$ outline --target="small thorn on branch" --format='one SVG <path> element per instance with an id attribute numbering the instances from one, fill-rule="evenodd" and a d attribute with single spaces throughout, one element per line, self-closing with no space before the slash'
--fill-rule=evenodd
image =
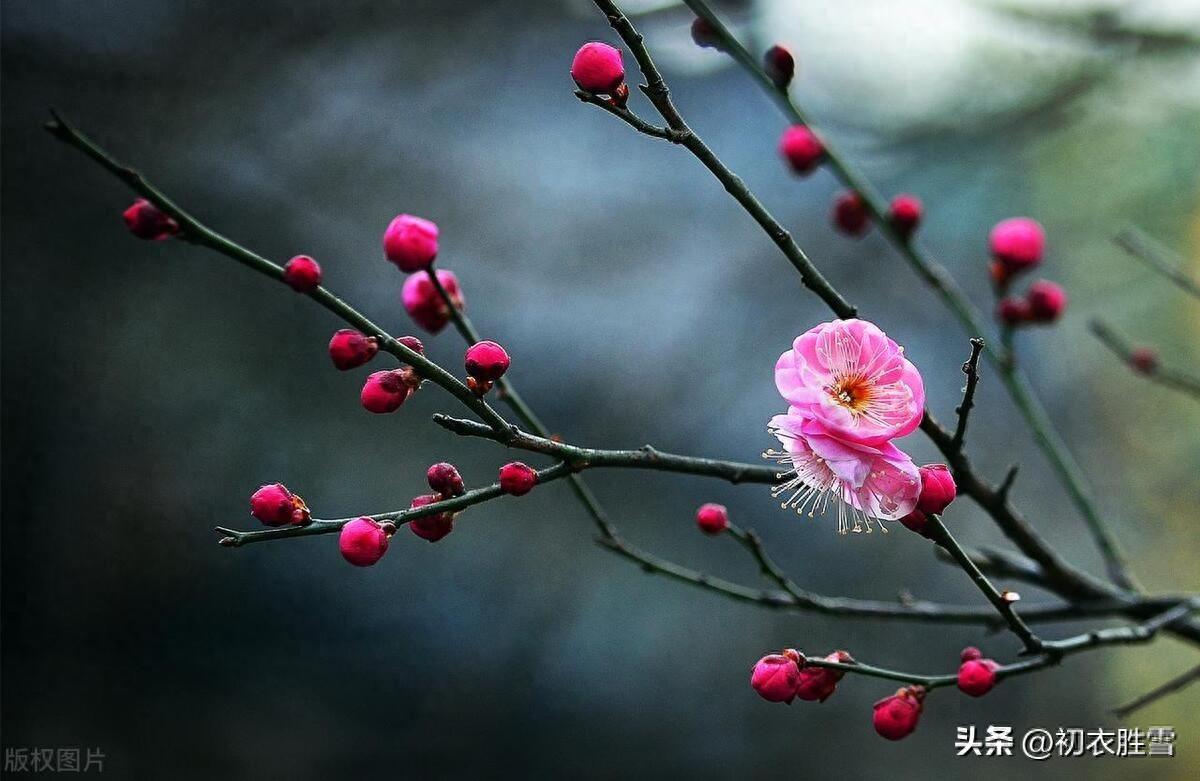
<path id="1" fill-rule="evenodd" d="M 224 547 L 238 547 L 241 542 L 242 533 L 235 530 L 219 526 L 214 530 L 223 535 L 218 541 L 218 544 Z"/>
<path id="2" fill-rule="evenodd" d="M 1006 503 L 1010 492 L 1017 477 L 1020 465 L 1014 462 L 1010 465 L 1004 478 L 997 491 L 997 495 L 998 501 L 1002 504 Z"/>

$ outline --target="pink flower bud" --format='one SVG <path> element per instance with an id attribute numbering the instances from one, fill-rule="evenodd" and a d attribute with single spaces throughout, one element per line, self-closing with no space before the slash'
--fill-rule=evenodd
<path id="1" fill-rule="evenodd" d="M 857 236 L 864 234 L 869 226 L 869 213 L 861 196 L 857 192 L 849 191 L 838 195 L 835 201 L 833 212 L 833 222 L 840 231 L 848 235 Z"/>
<path id="2" fill-rule="evenodd" d="M 1056 321 L 1061 316 L 1067 305 L 1067 296 L 1062 287 L 1055 283 L 1047 280 L 1040 280 L 1031 284 L 1026 295 L 1033 321 L 1046 323 Z"/>
<path id="3" fill-rule="evenodd" d="M 360 393 L 360 400 L 363 407 L 372 413 L 381 414 L 394 412 L 401 406 L 412 391 L 405 370 L 385 370 L 370 373 Z"/>
<path id="4" fill-rule="evenodd" d="M 453 525 L 456 515 L 449 512 L 444 512 L 437 514 L 414 519 L 407 524 L 411 531 L 419 537 L 430 542 L 437 542 L 453 531 Z M 436 494 L 429 494 L 414 497 L 410 506 L 413 508 L 425 506 L 442 500 L 444 498 Z"/>
<path id="5" fill-rule="evenodd" d="M 764 53 L 764 71 L 778 89 L 785 90 L 792 81 L 795 71 L 795 59 L 789 50 L 779 45 L 773 45 Z"/>
<path id="6" fill-rule="evenodd" d="M 433 333 L 440 331 L 450 321 L 450 309 L 426 273 L 417 273 L 408 277 L 403 285 L 401 298 L 404 308 L 417 325 Z M 455 308 L 462 310 L 464 305 L 457 279 L 453 273 L 447 270 L 437 269 L 435 273 Z"/>
<path id="7" fill-rule="evenodd" d="M 956 484 L 947 464 L 930 464 L 920 467 L 919 471 L 921 479 L 921 491 L 918 499 L 917 508 L 921 512 L 933 514 L 941 514 L 945 509 L 956 497 Z"/>
<path id="8" fill-rule="evenodd" d="M 538 479 L 536 471 L 522 462 L 510 462 L 501 468 L 499 474 L 499 483 L 501 488 L 505 493 L 515 496 L 519 496 L 529 493 L 537 483 Z"/>
<path id="9" fill-rule="evenodd" d="M 465 368 L 468 375 L 480 381 L 487 382 L 493 382 L 501 378 L 509 368 L 510 362 L 509 356 L 502 346 L 492 341 L 482 341 L 474 344 L 465 352 Z"/>
<path id="10" fill-rule="evenodd" d="M 915 729 L 922 711 L 922 701 L 926 692 L 922 686 L 910 686 L 899 689 L 895 694 L 874 704 L 873 723 L 876 733 L 889 740 L 899 740 L 912 733 Z"/>
<path id="11" fill-rule="evenodd" d="M 702 532 L 712 535 L 718 534 L 730 527 L 727 508 L 721 504 L 711 503 L 706 503 L 697 510 L 695 518 L 698 526 Z"/>
<path id="12" fill-rule="evenodd" d="M 304 525 L 308 523 L 311 517 L 309 510 L 302 498 L 292 493 L 281 483 L 264 485 L 254 492 L 250 500 L 252 516 L 269 526 Z"/>
<path id="13" fill-rule="evenodd" d="M 818 137 L 808 128 L 802 125 L 793 125 L 785 130 L 780 139 L 779 148 L 780 153 L 796 174 L 805 175 L 812 172 L 820 163 L 824 155 L 824 146 Z"/>
<path id="14" fill-rule="evenodd" d="M 990 232 L 989 245 L 992 256 L 1013 274 L 1036 266 L 1042 261 L 1045 243 L 1043 227 L 1036 221 L 1030 218 L 1019 217 L 1004 220 L 996 224 Z"/>
<path id="15" fill-rule="evenodd" d="M 1143 374 L 1149 374 L 1154 372 L 1158 368 L 1159 360 L 1158 354 L 1153 348 L 1147 347 L 1137 347 L 1132 350 L 1130 354 L 1130 363 L 1134 369 Z"/>
<path id="16" fill-rule="evenodd" d="M 919 224 L 923 214 L 923 207 L 921 201 L 915 196 L 907 194 L 899 194 L 890 202 L 889 220 L 896 231 L 903 239 L 908 240 Z"/>
<path id="17" fill-rule="evenodd" d="M 148 240 L 163 240 L 177 235 L 180 231 L 178 223 L 145 199 L 139 198 L 122 213 L 127 229 L 136 237 Z"/>
<path id="18" fill-rule="evenodd" d="M 900 522 L 908 529 L 928 539 L 933 539 L 932 533 L 929 527 L 929 522 L 927 516 L 919 510 L 914 510 L 907 515 L 900 518 Z"/>
<path id="19" fill-rule="evenodd" d="M 396 341 L 413 351 L 423 356 L 425 353 L 425 349 L 423 344 L 420 339 L 412 336 L 401 336 L 396 339 Z"/>
<path id="20" fill-rule="evenodd" d="M 321 283 L 322 273 L 320 266 L 313 258 L 303 255 L 299 255 L 290 259 L 284 267 L 283 281 L 296 291 L 302 293 L 309 293 L 316 289 Z"/>
<path id="21" fill-rule="evenodd" d="M 393 263 L 403 272 L 410 273 L 428 268 L 438 254 L 438 244 L 439 230 L 434 222 L 418 217 L 406 214 L 401 214 L 394 218 L 387 227 L 383 237 L 383 246 L 386 258 Z"/>
<path id="22" fill-rule="evenodd" d="M 751 684 L 755 691 L 764 699 L 771 702 L 784 702 L 791 703 L 795 697 L 800 680 L 799 654 L 790 648 L 779 654 L 771 654 L 763 657 L 752 667 Z"/>
<path id="23" fill-rule="evenodd" d="M 375 337 L 368 337 L 353 329 L 342 329 L 335 332 L 329 343 L 329 355 L 335 367 L 344 371 L 361 366 L 371 361 L 378 352 L 378 343 Z"/>
<path id="24" fill-rule="evenodd" d="M 800 669 L 800 676 L 796 691 L 797 697 L 802 700 L 823 702 L 834 693 L 837 684 L 844 676 L 844 671 L 835 669 L 815 666 L 805 666 Z M 825 661 L 844 663 L 850 663 L 854 660 L 849 653 L 838 650 L 824 657 Z"/>
<path id="25" fill-rule="evenodd" d="M 1030 305 L 1025 299 L 1010 298 L 999 300 L 996 310 L 996 317 L 998 321 L 1007 326 L 1017 326 L 1029 321 L 1032 316 Z"/>
<path id="26" fill-rule="evenodd" d="M 454 465 L 446 462 L 439 462 L 430 466 L 427 471 L 427 480 L 430 488 L 442 497 L 448 498 L 462 495 L 465 491 L 465 486 L 462 476 Z"/>
<path id="27" fill-rule="evenodd" d="M 339 549 L 346 561 L 355 566 L 364 567 L 373 565 L 379 561 L 386 552 L 389 544 L 389 535 L 379 523 L 369 517 L 360 517 L 346 523 L 341 530 L 339 538 Z"/>
<path id="28" fill-rule="evenodd" d="M 997 681 L 996 669 L 1000 666 L 994 661 L 983 657 L 978 648 L 969 647 L 964 649 L 961 655 L 962 663 L 959 669 L 957 679 L 957 685 L 959 689 L 970 696 L 977 697 L 984 695 L 994 687 Z"/>
<path id="29" fill-rule="evenodd" d="M 721 49 L 721 40 L 716 30 L 708 20 L 702 17 L 698 17 L 693 20 L 690 28 L 691 36 L 695 44 L 703 48 L 710 48 Z"/>
<path id="30" fill-rule="evenodd" d="M 595 94 L 611 95 L 625 80 L 625 75 L 621 51 L 608 44 L 600 42 L 590 42 L 583 45 L 574 56 L 571 68 L 571 76 L 581 90 Z"/>

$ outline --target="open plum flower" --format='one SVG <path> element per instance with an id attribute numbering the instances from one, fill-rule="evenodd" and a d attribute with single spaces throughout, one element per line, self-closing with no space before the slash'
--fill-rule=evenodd
<path id="1" fill-rule="evenodd" d="M 922 420 L 924 404 L 923 382 L 915 366 L 903 356 L 903 349 L 871 322 L 848 318 L 818 325 L 795 339 L 792 349 L 782 354 L 775 367 L 775 380 L 779 392 L 801 417 L 818 421 L 828 434 L 846 441 L 867 445 L 881 445 L 912 432 Z"/>
<path id="2" fill-rule="evenodd" d="M 843 440 L 831 435 L 818 420 L 806 417 L 800 408 L 792 406 L 788 413 L 774 416 L 768 424 L 768 430 L 779 439 L 784 448 L 783 452 L 767 451 L 764 455 L 789 466 L 792 477 L 771 490 L 775 497 L 785 497 L 782 506 L 795 508 L 798 513 L 824 513 L 832 500 L 838 507 L 838 533 L 872 531 L 873 520 L 896 520 L 910 513 L 916 506 L 921 486 L 919 470 L 910 457 L 890 442 L 877 445 L 867 445 Z M 887 528 L 880 522 L 881 531 Z"/>

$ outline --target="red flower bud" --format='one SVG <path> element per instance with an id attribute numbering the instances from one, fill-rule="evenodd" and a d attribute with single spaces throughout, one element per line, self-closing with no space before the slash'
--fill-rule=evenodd
<path id="1" fill-rule="evenodd" d="M 795 59 L 789 50 L 779 45 L 773 45 L 764 53 L 764 71 L 779 90 L 785 90 L 793 79 L 795 71 Z"/>
<path id="2" fill-rule="evenodd" d="M 397 338 L 397 341 L 409 349 L 423 356 L 425 353 L 425 349 L 420 339 L 412 336 L 402 336 Z"/>
<path id="3" fill-rule="evenodd" d="M 899 740 L 914 732 L 922 710 L 922 701 L 926 692 L 922 686 L 909 686 L 898 690 L 895 694 L 874 704 L 873 723 L 876 733 L 889 740 Z"/>
<path id="4" fill-rule="evenodd" d="M 1029 321 L 1032 316 L 1030 305 L 1025 299 L 1011 298 L 1004 298 L 997 303 L 996 316 L 998 321 L 1007 326 L 1017 326 Z"/>
<path id="5" fill-rule="evenodd" d="M 373 565 L 379 561 L 386 552 L 389 544 L 389 535 L 383 526 L 371 518 L 360 517 L 346 523 L 341 530 L 339 538 L 339 547 L 341 554 L 346 561 L 355 566 L 364 567 Z"/>
<path id="6" fill-rule="evenodd" d="M 414 534 L 430 542 L 437 542 L 453 531 L 453 525 L 456 514 L 447 512 L 416 518 L 409 522 L 409 527 Z M 410 508 L 422 507 L 442 500 L 444 498 L 436 494 L 430 494 L 414 497 L 411 503 Z"/>
<path id="7" fill-rule="evenodd" d="M 961 655 L 962 663 L 959 669 L 957 679 L 957 685 L 959 689 L 970 696 L 977 697 L 984 695 L 994 687 L 997 681 L 996 669 L 1000 666 L 994 661 L 983 657 L 978 648 L 968 647 L 963 650 Z"/>
<path id="8" fill-rule="evenodd" d="M 844 676 L 844 671 L 835 669 L 815 666 L 805 666 L 800 669 L 800 677 L 796 692 L 797 697 L 802 700 L 823 702 L 834 693 L 837 684 Z M 839 650 L 831 653 L 823 658 L 827 661 L 845 663 L 853 662 L 851 655 L 847 652 Z"/>
<path id="9" fill-rule="evenodd" d="M 908 529 L 922 536 L 932 540 L 933 536 L 929 526 L 929 522 L 927 516 L 919 510 L 914 510 L 907 515 L 900 518 L 900 522 Z"/>
<path id="10" fill-rule="evenodd" d="M 492 341 L 482 341 L 474 344 L 465 353 L 465 365 L 466 373 L 471 377 L 484 382 L 493 382 L 501 378 L 509 368 L 510 362 L 509 356 L 502 346 Z"/>
<path id="11" fill-rule="evenodd" d="M 779 146 L 780 153 L 796 174 L 805 175 L 812 172 L 820 163 L 824 155 L 824 146 L 818 137 L 808 128 L 802 125 L 793 125 L 785 130 L 780 139 Z"/>
<path id="12" fill-rule="evenodd" d="M 857 192 L 850 191 L 839 194 L 835 201 L 833 213 L 833 222 L 840 231 L 848 235 L 857 236 L 864 234 L 869 226 L 869 213 L 862 198 Z"/>
<path id="13" fill-rule="evenodd" d="M 1137 347 L 1131 351 L 1129 360 L 1132 367 L 1139 372 L 1145 374 L 1149 374 L 1154 372 L 1158 368 L 1159 360 L 1157 352 L 1153 348 L 1147 347 Z"/>
<path id="14" fill-rule="evenodd" d="M 907 194 L 899 194 L 890 202 L 889 221 L 900 236 L 907 241 L 919 224 L 923 214 L 923 207 L 921 201 L 915 196 Z"/>
<path id="15" fill-rule="evenodd" d="M 538 479 L 536 471 L 522 462 L 510 462 L 501 468 L 499 474 L 499 485 L 504 492 L 514 496 L 519 496 L 529 493 L 537 483 Z"/>
<path id="16" fill-rule="evenodd" d="M 136 237 L 148 240 L 162 240 L 173 237 L 181 231 L 177 222 L 146 200 L 139 198 L 122 213 L 127 229 Z"/>
<path id="17" fill-rule="evenodd" d="M 1055 321 L 1061 316 L 1067 305 L 1067 296 L 1064 290 L 1056 283 L 1046 280 L 1040 280 L 1031 284 L 1026 295 L 1033 321 L 1046 323 Z"/>
<path id="18" fill-rule="evenodd" d="M 465 493 L 465 486 L 462 476 L 454 465 L 446 462 L 439 462 L 430 466 L 427 471 L 427 480 L 431 489 L 444 498 L 459 496 Z"/>
<path id="19" fill-rule="evenodd" d="M 322 273 L 320 266 L 313 258 L 305 255 L 297 255 L 289 260 L 284 268 L 283 281 L 299 293 L 309 293 L 316 289 L 321 283 Z"/>
<path id="20" fill-rule="evenodd" d="M 329 355 L 335 367 L 344 371 L 361 366 L 371 361 L 378 351 L 378 343 L 375 337 L 368 337 L 353 329 L 342 329 L 335 332 L 329 343 Z"/>
<path id="21" fill-rule="evenodd" d="M 763 657 L 752 667 L 751 685 L 760 696 L 770 702 L 793 702 L 800 679 L 799 654 L 790 648 L 779 654 L 771 654 Z"/>
<path id="22" fill-rule="evenodd" d="M 989 248 L 994 259 L 1006 267 L 1011 274 L 1034 267 L 1042 262 L 1045 244 L 1045 236 L 1042 226 L 1035 220 L 1024 217 L 1005 219 L 992 228 L 989 238 Z"/>
<path id="23" fill-rule="evenodd" d="M 571 68 L 571 76 L 581 90 L 595 94 L 611 95 L 625 79 L 622 57 L 621 51 L 608 44 L 600 42 L 589 42 L 581 47 L 574 56 Z"/>
<path id="24" fill-rule="evenodd" d="M 405 309 L 413 320 L 421 327 L 433 333 L 440 331 L 450 321 L 450 309 L 426 273 L 415 273 L 407 278 L 402 289 L 402 302 Z M 464 305 L 457 279 L 453 273 L 447 270 L 437 269 L 435 273 L 455 308 L 462 310 Z"/>
<path id="25" fill-rule="evenodd" d="M 693 20 L 690 28 L 691 36 L 695 44 L 703 48 L 710 48 L 721 49 L 721 40 L 712 24 L 706 19 L 702 17 L 698 17 Z"/>
<path id="26" fill-rule="evenodd" d="M 309 510 L 302 498 L 292 493 L 281 483 L 262 485 L 250 498 L 251 515 L 268 526 L 299 525 L 307 524 L 311 517 Z"/>
<path id="27" fill-rule="evenodd" d="M 697 524 L 701 531 L 707 534 L 714 535 L 726 530 L 730 525 L 726 506 L 714 503 L 706 503 L 697 510 L 695 518 Z"/>
<path id="28" fill-rule="evenodd" d="M 400 369 L 398 370 L 386 370 L 374 372 L 369 375 L 360 393 L 360 400 L 363 407 L 370 412 L 378 414 L 395 412 L 401 406 L 413 390 L 408 371 Z"/>
<path id="29" fill-rule="evenodd" d="M 920 467 L 919 471 L 921 478 L 921 491 L 918 499 L 917 508 L 920 512 L 935 514 L 941 514 L 945 509 L 956 497 L 956 484 L 948 467 L 944 464 L 931 464 Z"/>
<path id="30" fill-rule="evenodd" d="M 410 273 L 429 268 L 438 253 L 439 228 L 433 221 L 402 213 L 392 220 L 385 231 L 382 242 L 386 258 L 393 263 L 403 272 Z"/>

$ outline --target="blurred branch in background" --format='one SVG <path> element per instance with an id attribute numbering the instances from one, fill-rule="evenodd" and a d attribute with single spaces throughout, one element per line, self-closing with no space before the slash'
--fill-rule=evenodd
<path id="1" fill-rule="evenodd" d="M 1135 226 L 1129 226 L 1117 234 L 1114 238 L 1115 243 L 1133 257 L 1141 261 L 1185 291 L 1200 299 L 1200 283 L 1186 273 L 1184 260 L 1167 249 Z"/>
<path id="2" fill-rule="evenodd" d="M 1200 401 L 1200 378 L 1194 377 L 1177 370 L 1161 367 L 1156 349 L 1143 346 L 1133 347 L 1101 319 L 1095 318 L 1089 322 L 1089 328 L 1099 340 L 1136 373 L 1145 377 L 1150 381 L 1181 392 Z"/>
<path id="3" fill-rule="evenodd" d="M 1112 710 L 1113 715 L 1122 719 L 1160 699 L 1182 690 L 1193 683 L 1200 679 L 1200 665 L 1191 669 L 1127 703 Z"/>

